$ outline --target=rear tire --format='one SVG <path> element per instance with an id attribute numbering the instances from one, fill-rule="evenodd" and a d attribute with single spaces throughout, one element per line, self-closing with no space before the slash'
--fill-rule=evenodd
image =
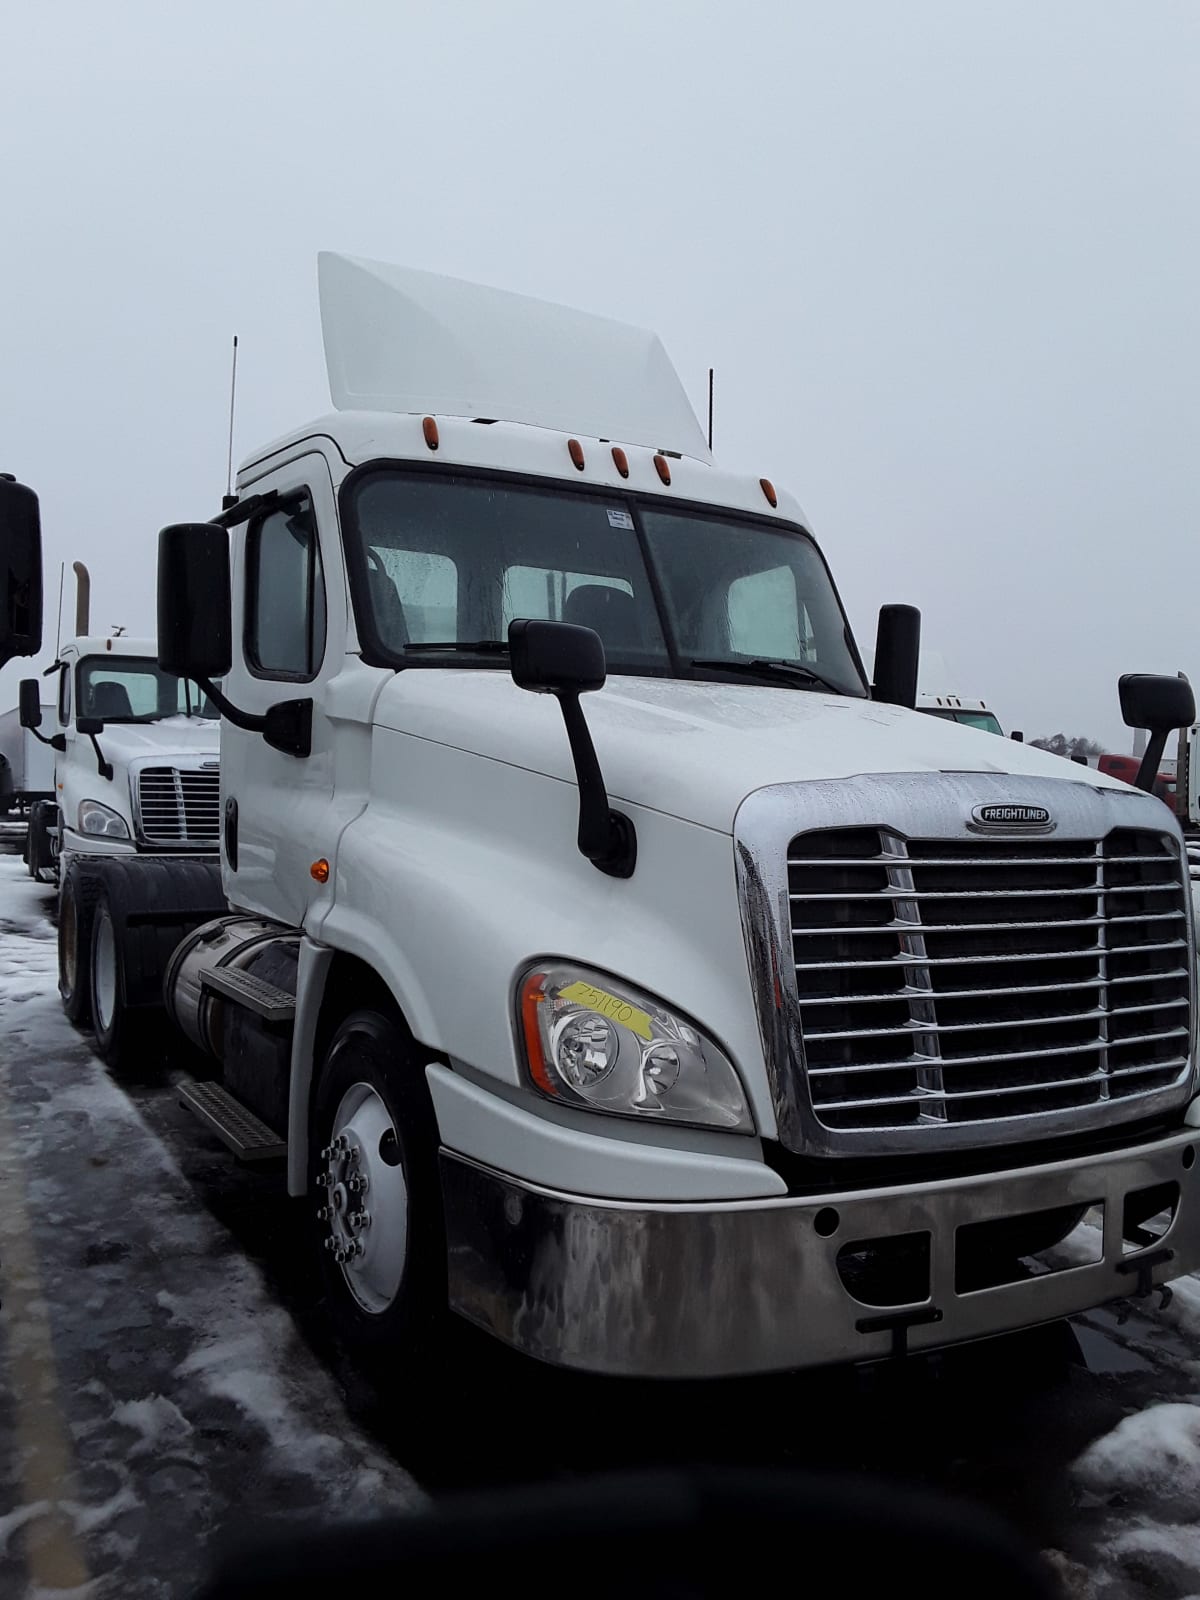
<path id="1" fill-rule="evenodd" d="M 77 866 L 71 866 L 63 879 L 59 904 L 58 935 L 59 989 L 65 1014 L 72 1023 L 83 1024 L 90 1018 L 91 974 L 91 938 L 96 904 L 99 892 L 97 884 Z"/>
<path id="2" fill-rule="evenodd" d="M 125 1002 L 125 959 L 121 928 L 113 914 L 107 891 L 98 887 L 91 933 L 89 959 L 90 1016 L 97 1052 L 107 1064 L 118 1067 L 127 1065 L 143 1031 L 143 1017 L 139 1011 L 128 1007 Z"/>
<path id="3" fill-rule="evenodd" d="M 446 1260 L 434 1114 L 419 1061 L 398 1018 L 366 1008 L 350 1014 L 336 1029 L 317 1074 L 310 1130 L 308 1203 L 313 1220 L 313 1240 L 331 1321 L 360 1358 L 432 1355 L 446 1312 Z M 352 1221 L 365 1210 L 371 1220 L 365 1225 Z M 368 1179 L 365 1193 L 352 1186 L 360 1178 Z"/>

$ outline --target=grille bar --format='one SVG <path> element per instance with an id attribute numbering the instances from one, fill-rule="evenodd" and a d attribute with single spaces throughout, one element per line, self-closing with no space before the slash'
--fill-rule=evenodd
<path id="1" fill-rule="evenodd" d="M 922 1064 L 922 1057 L 915 1053 L 909 1057 L 862 1064 L 851 1067 L 840 1065 L 808 1068 L 810 1078 L 829 1076 L 845 1077 L 891 1071 Z M 1090 1053 L 1095 1053 L 1106 1041 L 1098 1035 L 1082 1043 L 1003 1052 L 1004 1062 Z M 1130 1045 L 1188 1036 L 1189 1028 L 1177 1027 L 1169 1030 L 1137 1035 L 1120 1040 L 1121 1044 Z M 990 1064 L 997 1058 L 992 1055 L 941 1057 L 943 1068 Z"/>
<path id="2" fill-rule="evenodd" d="M 1055 952 L 1040 952 L 1035 957 L 1025 953 L 981 956 L 963 954 L 956 956 L 927 959 L 924 965 L 942 967 L 967 963 L 978 964 L 1014 963 L 1035 961 L 1075 960 L 1098 953 L 1099 945 L 1081 949 Z M 1187 940 L 1180 939 L 1167 942 L 1139 944 L 1123 949 L 1117 953 L 1137 953 L 1187 949 Z M 901 954 L 884 959 L 854 962 L 855 968 L 894 968 L 899 965 L 910 964 L 908 956 Z M 795 963 L 797 972 L 808 970 L 828 970 L 829 963 L 824 962 Z M 887 933 L 888 928 L 872 930 Z"/>
<path id="3" fill-rule="evenodd" d="M 919 1028 L 943 1034 L 975 1031 L 979 1027 L 979 1023 L 941 1024 L 919 1024 L 911 1020 L 900 1026 L 891 1028 L 843 1030 L 809 1030 L 807 1038 L 827 1040 L 859 1038 L 880 1038 L 908 1033 Z M 1055 1015 L 990 1021 L 987 1025 L 989 1029 L 998 1028 L 1006 1029 L 1061 1024 L 1069 1024 L 1106 1015 L 1106 1008 L 1097 1006 L 1089 1010 Z M 1174 1009 L 1187 1003 L 1183 997 L 1169 1000 L 1121 1007 L 1122 1015 L 1151 1011 Z M 1102 988 L 1101 981 L 1097 980 L 1087 986 L 1095 989 Z"/>
<path id="4" fill-rule="evenodd" d="M 1067 990 L 1094 989 L 1100 986 L 1099 978 L 1064 982 L 1056 980 L 1040 984 L 988 988 L 988 996 L 1040 995 Z M 902 988 L 891 992 L 855 995 L 854 1005 L 882 1003 L 910 998 L 916 992 Z M 844 1005 L 846 1001 L 842 995 L 814 995 L 805 998 L 805 1007 L 832 1005 Z M 978 996 L 979 990 L 939 990 L 938 995 L 941 1000 L 972 999 Z M 1176 968 L 1156 975 L 1161 979 L 1186 980 L 1187 973 L 1185 968 Z M 1109 977 L 1108 985 L 1139 983 L 1147 981 L 1141 977 Z"/>
<path id="5" fill-rule="evenodd" d="M 1086 854 L 1067 856 L 976 856 L 919 857 L 922 866 L 956 867 L 1029 867 L 1032 861 L 1041 866 L 1077 866 L 1091 864 L 1098 858 L 1090 851 Z M 828 857 L 822 856 L 818 858 L 822 866 L 854 867 L 888 865 L 894 858 L 885 853 L 865 856 Z M 1146 864 L 1146 857 L 1139 855 L 1122 855 L 1105 857 L 1110 864 Z M 788 854 L 787 861 L 789 866 L 809 866 L 813 864 L 812 859 Z"/>
<path id="6" fill-rule="evenodd" d="M 995 1121 L 1071 1111 L 1119 1096 L 1124 1101 L 1174 1086 L 1187 1066 L 1191 1028 L 1187 885 L 1174 836 L 1147 828 L 1124 828 L 1078 843 L 910 839 L 870 826 L 798 835 L 787 852 L 794 963 L 810 1098 L 818 1121 L 837 1131 L 919 1127 L 930 1123 Z"/>
<path id="7" fill-rule="evenodd" d="M 877 902 L 891 897 L 920 901 L 935 900 L 955 900 L 963 898 L 962 890 L 904 891 L 885 890 L 861 893 L 836 891 L 788 894 L 791 903 L 804 902 L 809 903 L 855 901 Z M 971 899 L 1000 899 L 1076 897 L 1094 895 L 1096 886 L 1090 884 L 1079 888 L 1057 889 L 1038 888 L 972 890 Z M 1108 893 L 1127 893 L 1178 892 L 1178 882 L 1159 882 L 1115 886 L 1108 889 Z M 822 865 L 832 864 L 822 860 Z"/>
<path id="8" fill-rule="evenodd" d="M 1055 919 L 1044 921 L 963 922 L 944 924 L 932 924 L 912 919 L 895 919 L 885 923 L 837 924 L 826 926 L 799 925 L 792 928 L 793 935 L 813 936 L 871 935 L 889 931 L 904 931 L 919 928 L 924 934 L 997 931 L 1002 929 L 1021 931 L 1099 927 L 1115 924 L 1157 922 L 1186 916 L 1181 909 L 1173 908 L 1159 912 L 1111 916 L 1100 915 L 1078 919 Z M 1093 889 L 1090 897 L 1095 900 L 1097 891 Z"/>
<path id="9" fill-rule="evenodd" d="M 1024 1094 L 1028 1092 L 1025 1085 L 1009 1085 L 975 1090 L 944 1093 L 947 1100 L 964 1101 Z M 908 1105 L 913 1097 L 905 1095 L 829 1102 L 824 1109 L 831 1110 L 861 1109 L 865 1106 L 875 1107 Z M 1073 1090 L 1106 1084 L 1109 1076 L 1101 1069 L 1082 1077 L 1055 1080 L 1042 1083 L 1039 1087 L 1044 1090 Z M 1157 1073 L 1162 1069 L 1156 1064 L 1126 1070 L 1126 1075 Z M 1163 1065 L 1177 1069 L 1186 1065 L 1186 1058 L 1180 1057 Z M 930 1097 L 928 1092 L 917 1091 L 923 1100 Z"/>

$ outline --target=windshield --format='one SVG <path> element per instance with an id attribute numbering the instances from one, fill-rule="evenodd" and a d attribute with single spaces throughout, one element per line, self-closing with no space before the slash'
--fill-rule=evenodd
<path id="1" fill-rule="evenodd" d="M 1003 731 L 997 719 L 992 713 L 938 708 L 921 708 L 926 714 L 957 722 L 962 725 L 1003 736 Z"/>
<path id="2" fill-rule="evenodd" d="M 610 673 L 744 678 L 762 665 L 786 668 L 762 681 L 794 681 L 802 687 L 825 684 L 849 695 L 866 695 L 844 614 L 817 546 L 802 530 L 727 513 L 699 512 L 615 492 L 602 496 L 495 480 L 382 469 L 361 477 L 353 489 L 346 519 L 347 549 L 364 643 L 374 657 L 393 665 L 479 663 L 498 654 L 512 619 L 560 620 L 592 627 L 603 639 Z"/>
<path id="3" fill-rule="evenodd" d="M 196 683 L 164 673 L 153 659 L 107 655 L 82 659 L 78 668 L 77 716 L 98 718 L 108 723 L 149 722 L 176 715 L 216 718 L 219 713 Z"/>

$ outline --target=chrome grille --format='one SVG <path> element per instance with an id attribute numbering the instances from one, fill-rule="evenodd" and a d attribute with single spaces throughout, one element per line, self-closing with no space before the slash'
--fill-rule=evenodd
<path id="1" fill-rule="evenodd" d="M 218 849 L 220 814 L 218 766 L 195 770 L 161 767 L 142 769 L 138 781 L 138 817 L 140 834 L 146 843 L 165 846 L 188 846 L 208 850 Z"/>
<path id="2" fill-rule="evenodd" d="M 1189 1064 L 1191 987 L 1185 877 L 1174 837 L 1147 829 L 1116 828 L 1101 840 L 907 839 L 881 828 L 858 827 L 800 834 L 788 849 L 788 885 L 797 989 L 810 1097 L 816 1118 L 826 1129 L 846 1131 L 1013 1119 L 1151 1094 L 1177 1083 Z"/>

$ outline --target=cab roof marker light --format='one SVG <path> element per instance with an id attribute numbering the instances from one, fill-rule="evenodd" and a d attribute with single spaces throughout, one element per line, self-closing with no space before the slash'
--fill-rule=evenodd
<path id="1" fill-rule="evenodd" d="M 583 472 L 585 465 L 585 460 L 583 448 L 578 439 L 572 438 L 568 440 L 568 451 L 572 462 L 578 471 Z"/>
<path id="2" fill-rule="evenodd" d="M 671 471 L 668 461 L 662 453 L 656 453 L 653 458 L 658 475 L 663 484 L 669 486 L 671 482 Z"/>
<path id="3" fill-rule="evenodd" d="M 772 508 L 776 508 L 778 504 L 778 497 L 772 482 L 764 477 L 760 479 L 760 486 L 765 497 Z"/>
<path id="4" fill-rule="evenodd" d="M 431 451 L 436 451 L 439 447 L 439 433 L 436 421 L 432 416 L 425 416 L 422 422 L 422 429 L 425 442 Z"/>
<path id="5" fill-rule="evenodd" d="M 618 446 L 612 446 L 612 457 L 619 475 L 624 479 L 629 477 L 629 466 L 626 452 Z"/>

